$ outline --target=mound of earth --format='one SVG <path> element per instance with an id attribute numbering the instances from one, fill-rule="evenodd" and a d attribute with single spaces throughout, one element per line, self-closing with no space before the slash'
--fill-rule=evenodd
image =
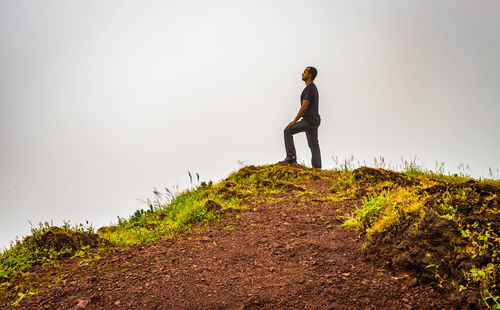
<path id="1" fill-rule="evenodd" d="M 379 265 L 411 272 L 425 283 L 434 283 L 443 289 L 446 287 L 465 302 L 466 297 L 478 300 L 489 297 L 487 291 L 493 296 L 500 294 L 500 278 L 496 275 L 500 261 L 500 187 L 484 184 L 471 180 L 464 182 L 447 182 L 440 180 L 429 180 L 387 170 L 368 168 L 361 168 L 354 171 L 353 174 L 360 192 L 375 192 L 389 189 L 394 190 L 404 188 L 413 190 L 422 202 L 422 206 L 414 212 L 408 214 L 401 211 L 397 224 L 385 230 L 376 233 L 367 239 L 365 257 Z M 491 274 L 485 273 L 491 279 L 482 279 L 474 275 L 474 270 L 490 270 Z M 468 290 L 459 293 L 460 286 Z M 491 306 L 495 304 L 490 300 Z"/>
<path id="2" fill-rule="evenodd" d="M 365 239 L 352 231 L 339 227 L 347 215 L 363 202 L 359 197 L 340 201 L 332 193 L 332 185 L 342 176 L 341 172 L 312 169 L 295 164 L 243 168 L 218 189 L 222 197 L 241 197 L 241 212 L 230 212 L 218 202 L 210 200 L 205 203 L 205 208 L 219 215 L 217 222 L 196 223 L 190 230 L 166 239 L 158 240 L 149 245 L 119 246 L 102 251 L 92 259 L 69 258 L 61 261 L 60 266 L 38 266 L 30 272 L 34 288 L 40 292 L 35 296 L 23 298 L 16 309 L 292 309 L 473 309 L 484 306 L 476 299 L 464 298 L 448 290 L 441 290 L 422 281 L 407 270 L 415 270 L 420 263 L 402 258 L 388 265 L 378 263 L 392 260 L 393 256 L 403 257 L 402 253 L 418 251 L 435 240 L 454 239 L 454 233 L 444 225 L 441 235 L 434 236 L 441 222 L 426 218 L 423 225 L 436 228 L 422 231 L 431 238 L 422 238 L 416 247 L 403 241 L 396 244 L 394 236 L 403 236 L 405 229 L 401 228 L 373 238 L 367 252 L 362 250 Z M 365 185 L 364 192 L 373 192 L 373 187 L 382 180 L 395 178 L 400 186 L 409 186 L 415 181 L 390 173 L 379 175 L 371 173 L 372 179 L 357 178 Z M 239 182 L 251 185 L 254 191 L 240 193 L 235 190 Z M 11 296 L 1 301 L 7 309 L 16 298 Z M 50 241 L 52 237 L 47 236 L 45 243 L 55 246 L 63 241 Z M 57 275 L 57 281 L 43 279 L 46 274 Z M 66 244 L 81 244 L 76 239 Z M 382 258 L 373 260 L 377 252 Z M 388 251 L 381 247 L 385 241 Z"/>
<path id="3" fill-rule="evenodd" d="M 109 242 L 101 238 L 96 234 L 91 232 L 85 232 L 73 231 L 56 227 L 51 227 L 46 229 L 41 233 L 26 237 L 24 242 L 33 243 L 38 249 L 53 249 L 57 251 L 60 251 L 64 249 L 68 250 L 68 255 L 83 247 L 95 248 L 103 244 L 109 244 Z"/>

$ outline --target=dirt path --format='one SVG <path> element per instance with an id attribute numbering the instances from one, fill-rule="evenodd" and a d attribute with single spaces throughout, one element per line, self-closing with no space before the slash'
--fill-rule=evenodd
<path id="1" fill-rule="evenodd" d="M 285 192 L 275 195 L 272 203 L 258 206 L 242 213 L 239 219 L 230 216 L 217 225 L 213 224 L 193 230 L 173 240 L 159 241 L 148 247 L 131 247 L 107 254 L 100 259 L 87 265 L 67 267 L 67 281 L 50 288 L 47 292 L 22 300 L 18 309 L 264 309 L 455 309 L 446 296 L 426 288 L 410 277 L 380 269 L 364 259 L 361 250 L 361 242 L 355 234 L 337 226 L 341 221 L 340 214 L 352 207 L 352 203 L 345 202 L 338 205 L 296 192 Z M 317 193 L 317 197 L 324 197 L 331 185 L 331 180 L 322 179 L 301 184 Z M 231 223 L 235 224 L 233 229 L 222 228 Z"/>

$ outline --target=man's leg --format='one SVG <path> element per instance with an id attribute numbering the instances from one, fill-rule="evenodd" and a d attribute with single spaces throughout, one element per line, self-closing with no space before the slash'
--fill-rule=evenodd
<path id="1" fill-rule="evenodd" d="M 306 135 L 309 147 L 310 147 L 312 155 L 311 163 L 313 168 L 321 168 L 322 164 L 321 163 L 321 157 L 319 144 L 318 137 L 318 127 L 314 128 L 306 131 Z"/>
<path id="2" fill-rule="evenodd" d="M 311 128 L 309 124 L 303 120 L 301 120 L 296 123 L 290 127 L 285 129 L 284 132 L 284 139 L 287 158 L 294 159 L 296 159 L 296 152 L 293 139 L 293 135 L 297 133 L 306 131 L 310 129 Z"/>

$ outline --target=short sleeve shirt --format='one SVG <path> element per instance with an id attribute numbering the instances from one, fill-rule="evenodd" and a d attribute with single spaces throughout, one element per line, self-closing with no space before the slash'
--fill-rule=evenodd
<path id="1" fill-rule="evenodd" d="M 306 111 L 303 115 L 302 118 L 314 126 L 319 126 L 321 119 L 319 113 L 319 95 L 318 90 L 315 84 L 312 83 L 305 87 L 301 95 L 300 99 L 300 103 L 302 106 L 302 101 L 305 99 L 309 101 L 310 103 Z"/>

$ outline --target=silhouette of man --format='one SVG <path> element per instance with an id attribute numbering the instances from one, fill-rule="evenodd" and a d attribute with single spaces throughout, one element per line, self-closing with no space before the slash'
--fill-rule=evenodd
<path id="1" fill-rule="evenodd" d="M 317 71 L 314 67 L 308 66 L 302 74 L 302 79 L 306 85 L 300 97 L 301 106 L 295 119 L 287 125 L 284 131 L 284 138 L 286 153 L 286 157 L 284 160 L 279 162 L 280 164 L 287 163 L 296 163 L 296 152 L 293 139 L 293 135 L 300 132 L 305 132 L 307 137 L 308 145 L 311 151 L 312 155 L 311 163 L 313 168 L 321 168 L 321 158 L 318 137 L 318 130 L 321 120 L 318 112 L 319 104 L 319 95 L 317 87 L 313 82 L 317 75 Z"/>

